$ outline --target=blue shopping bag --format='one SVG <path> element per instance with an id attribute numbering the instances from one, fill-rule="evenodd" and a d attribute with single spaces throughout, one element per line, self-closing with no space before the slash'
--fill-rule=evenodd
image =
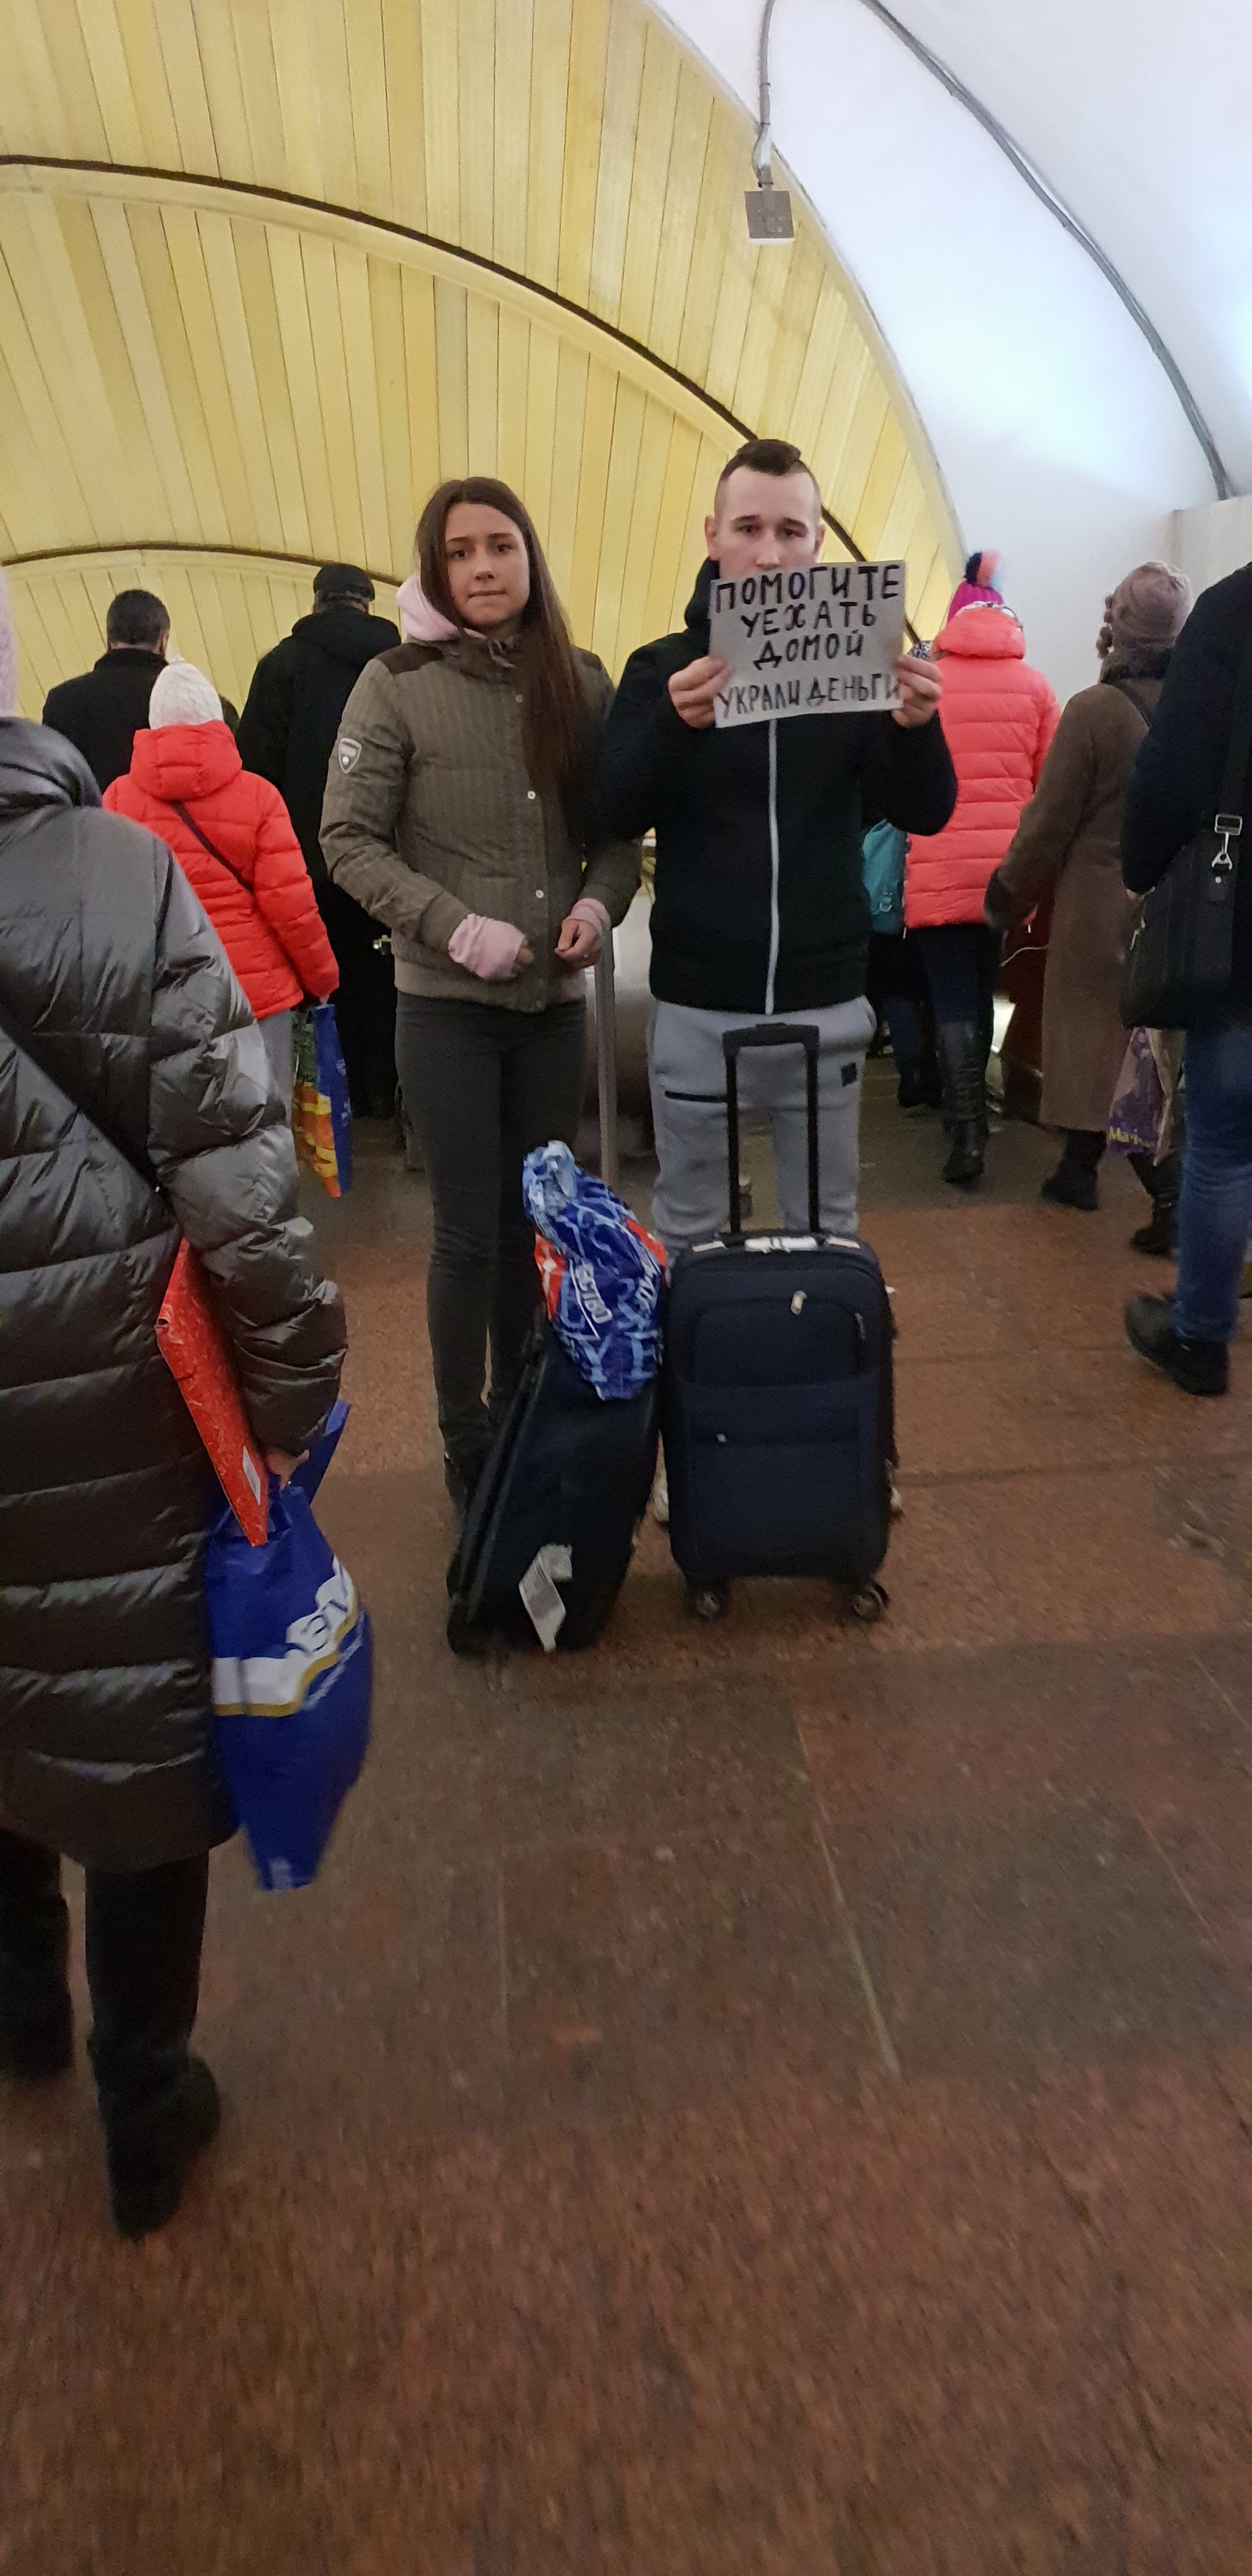
<path id="1" fill-rule="evenodd" d="M 874 825 L 864 833 L 862 844 L 863 873 L 871 920 L 871 929 L 875 934 L 898 935 L 904 928 L 903 902 L 907 837 L 898 828 L 884 821 Z"/>
<path id="2" fill-rule="evenodd" d="M 341 1197 L 350 1189 L 352 1178 L 352 1117 L 350 1096 L 334 1006 L 331 1002 L 304 1005 L 294 1014 L 292 1126 L 298 1159 L 314 1171 L 332 1197 Z"/>
<path id="3" fill-rule="evenodd" d="M 370 1623 L 348 1572 L 338 1563 L 310 1508 L 346 1422 L 349 1407 L 339 1401 L 323 1433 L 284 1490 L 271 1478 L 269 1538 L 260 1548 L 249 1543 L 228 1506 L 209 1533 L 205 1575 L 217 1742 L 237 1821 L 247 1835 L 260 1881 L 268 1889 L 300 1888 L 315 1877 L 341 1805 L 360 1772 L 369 1740 L 372 1657 Z"/>

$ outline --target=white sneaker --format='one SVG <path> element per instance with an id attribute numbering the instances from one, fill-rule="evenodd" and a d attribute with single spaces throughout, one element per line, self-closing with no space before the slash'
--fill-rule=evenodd
<path id="1" fill-rule="evenodd" d="M 668 1484 L 665 1466 L 663 1460 L 658 1466 L 652 1490 L 650 1504 L 652 1515 L 657 1524 L 663 1528 L 668 1528 L 670 1514 Z"/>

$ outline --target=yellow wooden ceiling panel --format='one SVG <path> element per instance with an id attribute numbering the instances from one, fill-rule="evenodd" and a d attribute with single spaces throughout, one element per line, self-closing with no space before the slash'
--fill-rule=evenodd
<path id="1" fill-rule="evenodd" d="M 532 179 L 528 201 L 526 230 L 520 259 L 497 253 L 543 286 L 555 290 L 559 278 L 562 192 L 559 180 L 564 164 L 574 0 L 533 0 L 534 31 L 529 102 L 529 139 L 528 166 Z"/>
<path id="2" fill-rule="evenodd" d="M 494 40 L 494 157 L 491 252 L 495 259 L 515 270 L 525 271 L 527 263 L 528 208 L 531 192 L 531 84 L 535 67 L 533 52 L 534 12 L 532 0 L 515 0 L 514 8 L 496 13 Z M 556 198 L 549 181 L 545 194 Z M 541 58 L 539 69 L 541 78 L 546 67 Z"/>
<path id="3" fill-rule="evenodd" d="M 589 369 L 587 354 L 563 338 L 560 344 L 551 467 L 551 494 L 547 527 L 547 551 L 554 580 L 568 612 L 572 610 L 574 560 Z"/>
<path id="4" fill-rule="evenodd" d="M 636 183 L 636 154 L 640 159 L 641 197 L 663 199 L 669 135 L 662 141 L 640 122 L 645 46 L 645 23 L 640 13 L 615 7 L 610 14 L 605 62 L 602 124 L 595 138 L 599 164 L 586 301 L 591 311 L 611 324 L 618 325 L 631 205 Z"/>
<path id="5" fill-rule="evenodd" d="M 407 266 L 401 274 L 411 485 L 416 514 L 442 474 L 438 395 L 438 373 L 435 280 Z M 399 561 L 407 567 L 408 549 Z"/>
<path id="6" fill-rule="evenodd" d="M 457 104 L 459 113 L 459 173 L 460 227 L 456 238 L 469 251 L 487 259 L 493 256 L 494 226 L 495 0 L 458 0 Z"/>
<path id="7" fill-rule="evenodd" d="M 562 160 L 558 165 L 561 184 L 560 248 L 557 282 L 562 295 L 585 309 L 590 303 L 591 260 L 600 162 L 599 146 L 605 103 L 605 79 L 612 0 L 578 0 L 572 16 Z"/>
<path id="8" fill-rule="evenodd" d="M 466 298 L 466 395 L 468 434 L 468 473 L 495 475 L 498 469 L 498 428 L 500 408 L 499 359 L 499 307 L 493 298 L 470 291 Z"/>
<path id="9" fill-rule="evenodd" d="M 362 530 L 362 554 L 356 559 L 367 565 L 387 563 L 391 558 L 391 530 L 371 314 L 370 265 L 364 250 L 340 244 L 334 248 L 346 387 L 354 444 Z"/>
<path id="10" fill-rule="evenodd" d="M 436 391 L 438 434 L 438 471 L 440 478 L 465 475 L 470 471 L 469 455 L 470 427 L 468 410 L 467 295 L 465 288 L 440 280 L 435 290 Z"/>
<path id="11" fill-rule="evenodd" d="M 910 597 L 937 594 L 949 571 L 954 537 L 933 465 L 871 323 L 802 202 L 792 251 L 753 251 L 741 222 L 751 128 L 644 0 L 29 0 L 16 16 L 0 116 L 3 147 L 91 162 L 127 159 L 164 177 L 0 170 L 0 483 L 6 553 L 119 543 L 283 549 L 311 562 L 339 552 L 403 570 L 415 512 L 440 474 L 495 467 L 520 484 L 547 539 L 578 632 L 615 660 L 685 600 L 716 468 L 745 428 L 796 436 L 814 460 L 828 506 L 867 550 L 890 540 L 910 562 Z M 276 617 L 273 562 L 259 579 L 176 558 L 186 614 L 234 665 Z M 88 618 L 85 573 L 37 625 L 44 655 Z M 367 235 L 350 211 L 430 237 Z M 612 338 L 616 330 L 656 353 L 662 372 Z M 234 185 L 285 192 L 250 205 L 228 193 Z M 473 259 L 501 262 L 522 284 L 471 269 Z M 545 309 L 524 280 L 568 300 Z"/>
<path id="12" fill-rule="evenodd" d="M 681 64 L 678 50 L 654 22 L 646 25 L 646 41 L 641 84 L 626 237 L 623 248 L 621 285 L 615 317 L 618 326 L 631 337 L 647 343 L 651 332 L 664 223 L 669 197 Z"/>
<path id="13" fill-rule="evenodd" d="M 334 509 L 316 359 L 309 313 L 300 234 L 296 231 L 273 223 L 266 230 L 283 357 L 301 473 L 304 506 L 314 552 L 324 547 L 334 525 Z"/>
<path id="14" fill-rule="evenodd" d="M 277 507 L 282 550 L 307 556 L 312 543 L 301 465 L 266 227 L 260 222 L 244 216 L 233 223 L 233 242 L 244 320 Z"/>
<path id="15" fill-rule="evenodd" d="M 141 166 L 147 161 L 141 116 L 132 85 L 115 0 L 77 0 L 78 20 L 91 81 L 103 125 L 108 158 Z"/>
<path id="16" fill-rule="evenodd" d="M 176 133 L 179 167 L 214 174 L 220 167 L 213 109 L 196 19 L 194 0 L 154 0 L 154 14 Z M 225 52 L 231 64 L 235 63 L 234 47 L 227 32 L 224 40 L 214 35 L 212 50 Z"/>
<path id="17" fill-rule="evenodd" d="M 527 317 L 511 305 L 498 307 L 498 348 L 497 473 L 519 493 L 526 494 L 527 444 L 531 327 Z"/>
<path id="18" fill-rule="evenodd" d="M 422 16 L 416 0 L 382 0 L 383 47 L 387 90 L 387 111 L 394 220 L 421 229 L 427 228 L 427 210 L 422 33 Z"/>

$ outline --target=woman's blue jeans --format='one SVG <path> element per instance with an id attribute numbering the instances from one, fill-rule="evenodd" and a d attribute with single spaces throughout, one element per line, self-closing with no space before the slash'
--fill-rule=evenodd
<path id="1" fill-rule="evenodd" d="M 1227 1344 L 1238 1326 L 1240 1287 L 1252 1217 L 1252 1024 L 1231 1024 L 1188 1032 L 1186 1040 L 1186 1130 L 1179 1215 L 1179 1266 L 1172 1320 L 1181 1338 Z"/>

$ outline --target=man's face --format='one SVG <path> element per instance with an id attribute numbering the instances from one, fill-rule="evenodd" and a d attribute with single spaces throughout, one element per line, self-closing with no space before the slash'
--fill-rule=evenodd
<path id="1" fill-rule="evenodd" d="M 818 557 L 823 531 L 817 492 L 811 476 L 804 469 L 787 476 L 774 476 L 740 466 L 722 484 L 714 515 L 705 520 L 707 554 L 719 563 L 723 577 L 736 580 L 753 572 L 809 565 Z"/>

